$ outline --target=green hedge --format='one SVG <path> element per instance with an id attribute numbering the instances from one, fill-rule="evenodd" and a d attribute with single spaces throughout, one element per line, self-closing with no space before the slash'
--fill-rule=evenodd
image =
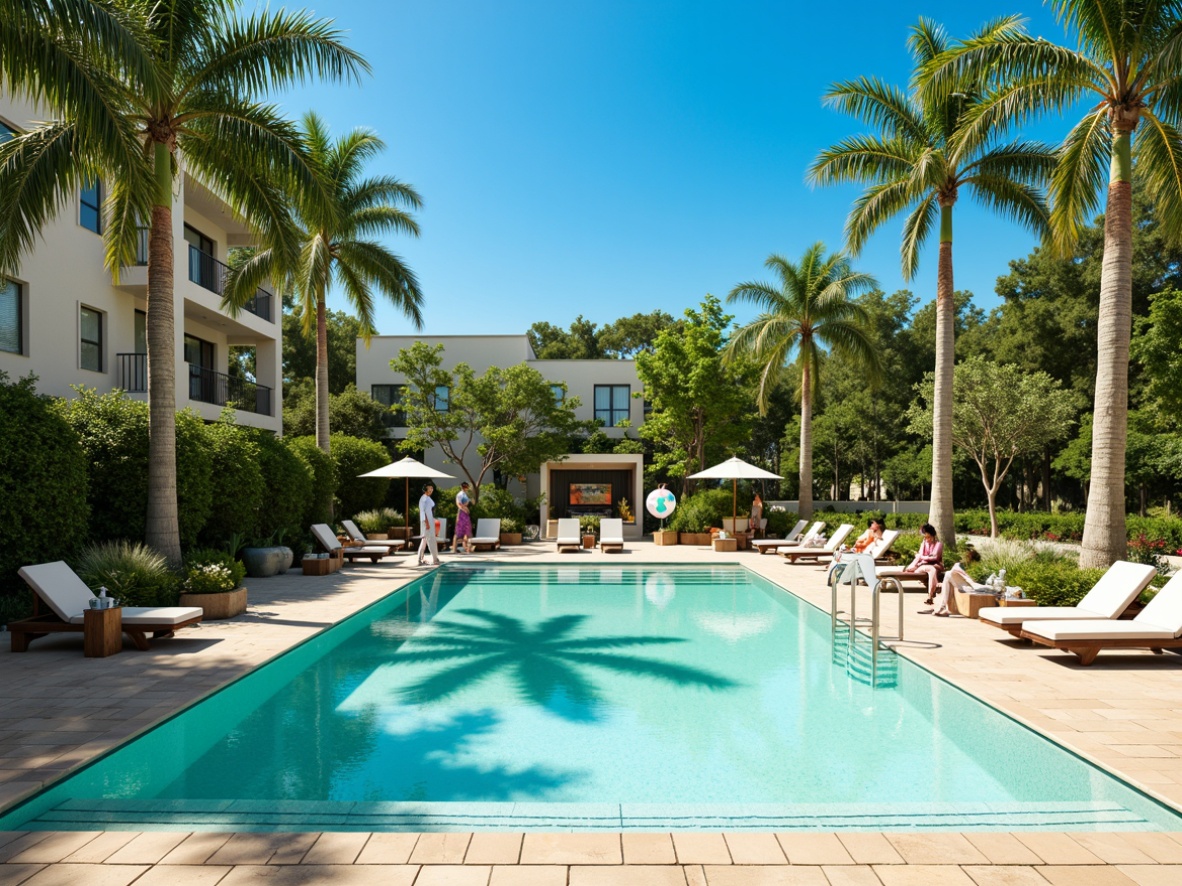
<path id="1" fill-rule="evenodd" d="M 338 484 L 337 469 L 332 457 L 317 447 L 314 436 L 284 437 L 284 444 L 301 460 L 312 479 L 312 492 L 308 510 L 302 522 L 308 526 L 318 523 L 332 523 L 332 503 Z"/>
<path id="2" fill-rule="evenodd" d="M 16 573 L 23 565 L 62 559 L 87 540 L 89 514 L 87 465 L 76 435 L 48 400 L 35 394 L 33 376 L 9 384 L 6 374 L 0 372 L 0 525 L 3 529 L 3 542 L 0 546 L 0 595 L 15 594 L 22 600 L 28 599 L 27 588 Z"/>
<path id="3" fill-rule="evenodd" d="M 332 434 L 330 438 L 331 454 L 337 473 L 336 514 L 343 519 L 358 512 L 377 508 L 384 504 L 390 483 L 389 479 L 375 478 L 359 479 L 359 475 L 382 467 L 391 461 L 389 453 L 381 443 L 340 434 Z"/>
<path id="4" fill-rule="evenodd" d="M 209 547 L 224 547 L 234 535 L 247 536 L 253 533 L 259 509 L 264 496 L 264 482 L 259 463 L 259 446 L 256 432 L 224 420 L 205 426 L 204 432 L 212 464 L 210 488 L 213 505 L 212 512 L 200 534 L 200 542 Z"/>
<path id="5" fill-rule="evenodd" d="M 307 535 L 309 528 L 302 523 L 310 508 L 313 492 L 313 480 L 303 461 L 278 438 L 268 432 L 257 432 L 256 439 L 259 449 L 259 462 L 264 484 L 264 492 L 255 518 L 251 541 L 263 543 L 281 538 L 292 547 L 300 546 L 297 540 Z"/>
<path id="6" fill-rule="evenodd" d="M 668 524 L 668 528 L 683 532 L 704 532 L 713 527 L 721 528 L 723 519 L 732 517 L 733 502 L 731 490 L 710 489 L 700 491 L 679 501 L 673 515 Z M 749 508 L 745 511 L 741 507 L 738 512 L 740 516 L 748 516 Z"/>
<path id="7" fill-rule="evenodd" d="M 118 539 L 142 540 L 145 536 L 148 481 L 148 403 L 130 399 L 121 391 L 100 395 L 92 389 L 79 389 L 76 399 L 55 401 L 55 408 L 73 429 L 81 443 L 89 477 L 88 498 L 91 514 L 91 535 L 95 540 Z M 176 415 L 176 467 L 179 531 L 182 547 L 193 547 L 210 514 L 212 506 L 211 477 L 212 466 L 202 419 L 187 408 Z"/>

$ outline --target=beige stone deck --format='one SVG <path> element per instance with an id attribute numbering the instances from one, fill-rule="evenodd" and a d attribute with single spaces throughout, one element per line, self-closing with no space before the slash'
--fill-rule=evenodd
<path id="1" fill-rule="evenodd" d="M 1146 884 L 1182 884 L 1182 834 L 903 834 L 848 833 L 834 834 L 280 834 L 0 832 L 0 885 L 154 886 L 335 883 L 432 884 L 748 884 Z M 5 806 L 422 573 L 407 556 L 395 564 L 354 566 L 328 577 L 287 576 L 251 581 L 248 615 L 185 632 L 142 653 L 130 648 L 108 659 L 84 659 L 79 635 L 44 638 L 21 656 L 0 649 L 0 805 Z M 903 654 L 1143 789 L 1182 809 L 1182 656 L 1105 652 L 1091 669 L 1078 667 L 1071 656 L 1032 648 L 973 621 L 918 616 L 920 595 L 908 594 Z M 828 610 L 829 596 L 820 570 L 749 552 L 721 555 L 705 549 L 630 543 L 625 554 L 553 554 L 552 546 L 539 543 L 468 558 L 562 563 L 739 562 Z M 895 600 L 886 596 L 883 633 L 894 634 Z M 858 612 L 868 613 L 868 596 L 862 595 Z"/>

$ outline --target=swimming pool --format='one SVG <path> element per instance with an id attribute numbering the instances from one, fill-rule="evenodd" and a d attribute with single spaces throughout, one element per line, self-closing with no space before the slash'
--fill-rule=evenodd
<path id="1" fill-rule="evenodd" d="M 903 659 L 884 653 L 871 686 L 868 641 L 831 643 L 829 616 L 742 567 L 508 567 L 439 569 L 241 679 L 0 818 L 0 829 L 366 830 L 581 829 L 865 829 L 1147 829 L 1182 830 L 1182 817 Z"/>

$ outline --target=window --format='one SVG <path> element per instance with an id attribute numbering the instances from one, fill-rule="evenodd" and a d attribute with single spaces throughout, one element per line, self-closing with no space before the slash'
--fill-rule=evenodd
<path id="1" fill-rule="evenodd" d="M 630 385 L 595 385 L 594 390 L 594 416 L 597 421 L 608 427 L 613 427 L 624 421 L 628 420 L 630 416 Z"/>
<path id="2" fill-rule="evenodd" d="M 185 361 L 207 370 L 215 369 L 214 352 L 214 345 L 187 333 L 184 337 L 184 357 Z"/>
<path id="3" fill-rule="evenodd" d="M 448 386 L 441 385 L 436 387 L 435 392 L 435 409 L 439 412 L 445 412 L 449 411 L 449 400 L 450 390 Z"/>
<path id="4" fill-rule="evenodd" d="M 194 228 L 186 224 L 184 228 L 184 238 L 189 245 L 189 280 L 213 292 L 219 292 L 218 265 L 215 259 L 215 245 L 213 240 Z"/>
<path id="5" fill-rule="evenodd" d="M 134 352 L 137 354 L 147 354 L 146 333 L 146 312 L 135 309 L 134 316 L 133 338 L 134 346 Z"/>
<path id="6" fill-rule="evenodd" d="M 558 384 L 551 384 L 550 387 L 555 405 L 560 407 L 564 404 L 566 393 L 562 385 Z"/>
<path id="7" fill-rule="evenodd" d="M 16 130 L 0 119 L 0 143 L 3 143 L 13 138 L 16 134 Z"/>
<path id="8" fill-rule="evenodd" d="M 102 184 L 98 179 L 83 184 L 80 194 L 80 213 L 79 222 L 81 226 L 98 234 L 102 234 Z"/>
<path id="9" fill-rule="evenodd" d="M 0 351 L 23 354 L 23 287 L 14 280 L 0 279 Z"/>
<path id="10" fill-rule="evenodd" d="M 405 412 L 401 409 L 403 394 L 405 389 L 403 385 L 393 384 L 373 384 L 371 388 L 371 398 L 387 408 L 382 417 L 383 425 L 388 428 L 406 427 Z"/>
<path id="11" fill-rule="evenodd" d="M 218 374 L 215 370 L 215 353 L 213 344 L 186 333 L 183 339 L 183 348 L 184 358 L 189 367 L 189 400 L 209 403 L 217 403 L 218 381 Z"/>
<path id="12" fill-rule="evenodd" d="M 97 372 L 103 372 L 102 312 L 83 306 L 80 310 L 80 354 L 81 368 Z"/>

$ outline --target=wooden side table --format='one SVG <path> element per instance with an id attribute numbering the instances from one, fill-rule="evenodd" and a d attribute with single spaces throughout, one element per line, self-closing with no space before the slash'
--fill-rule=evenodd
<path id="1" fill-rule="evenodd" d="M 122 629 L 121 606 L 107 609 L 88 609 L 84 611 L 84 657 L 106 657 L 122 651 Z"/>
<path id="2" fill-rule="evenodd" d="M 1029 598 L 1004 598 L 998 599 L 998 605 L 1005 607 L 1030 607 L 1038 605 L 1036 600 Z"/>
<path id="3" fill-rule="evenodd" d="M 977 593 L 958 590 L 955 593 L 955 602 L 956 608 L 960 615 L 970 618 L 978 618 L 979 609 L 996 606 L 998 601 L 992 593 Z"/>
<path id="4" fill-rule="evenodd" d="M 738 539 L 734 538 L 715 538 L 713 541 L 713 548 L 715 552 L 736 552 L 738 548 Z"/>

